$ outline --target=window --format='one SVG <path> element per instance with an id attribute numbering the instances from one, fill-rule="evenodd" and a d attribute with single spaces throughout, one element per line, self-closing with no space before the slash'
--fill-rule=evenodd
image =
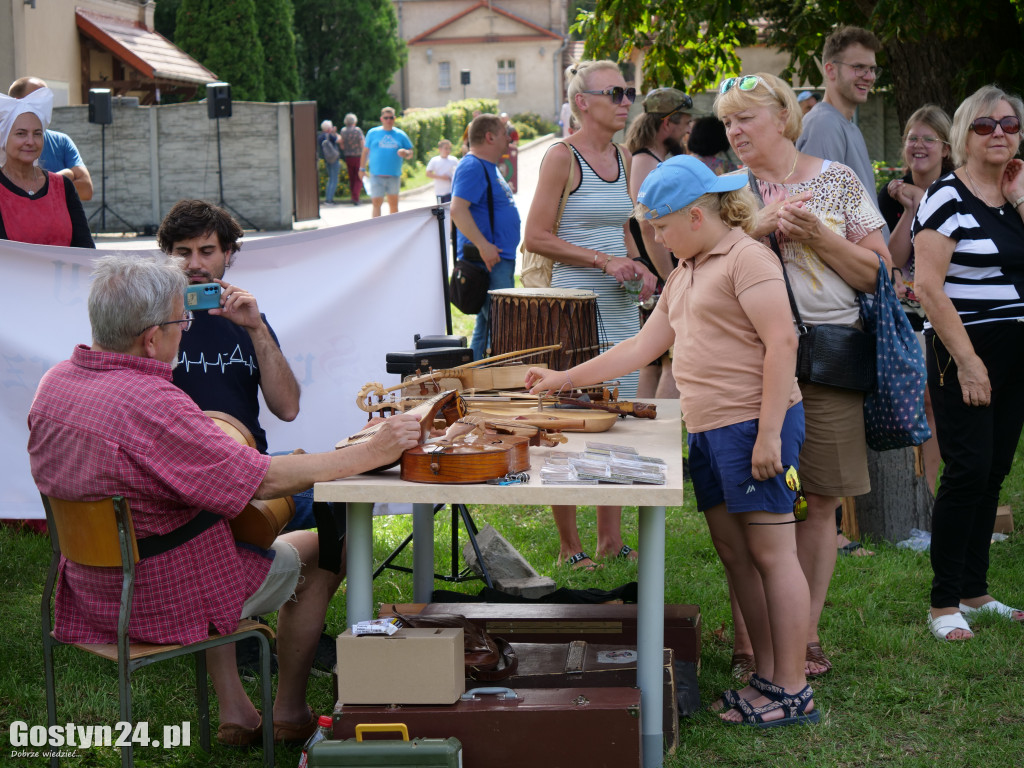
<path id="1" fill-rule="evenodd" d="M 497 89 L 498 93 L 516 93 L 515 60 L 498 60 L 497 81 Z"/>
<path id="2" fill-rule="evenodd" d="M 438 64 L 438 86 L 439 90 L 451 90 L 451 73 L 450 62 L 445 61 Z"/>

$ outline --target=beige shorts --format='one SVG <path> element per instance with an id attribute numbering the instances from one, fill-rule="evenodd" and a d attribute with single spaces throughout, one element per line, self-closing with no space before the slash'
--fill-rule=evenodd
<path id="1" fill-rule="evenodd" d="M 275 612 L 288 600 L 293 598 L 301 570 L 301 562 L 296 547 L 277 538 L 270 548 L 276 553 L 270 569 L 264 581 L 256 592 L 247 599 L 243 605 L 240 618 L 247 618 Z"/>
<path id="2" fill-rule="evenodd" d="M 799 474 L 805 491 L 825 496 L 855 496 L 870 491 L 863 414 L 864 393 L 832 387 L 801 383 L 806 429 L 805 441 L 800 454 Z"/>

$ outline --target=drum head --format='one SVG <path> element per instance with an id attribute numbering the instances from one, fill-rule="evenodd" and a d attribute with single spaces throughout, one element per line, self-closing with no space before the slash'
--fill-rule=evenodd
<path id="1" fill-rule="evenodd" d="M 581 289 L 567 288 L 511 288 L 492 290 L 488 292 L 492 296 L 529 298 L 534 297 L 552 299 L 596 299 L 597 295 L 595 292 Z"/>

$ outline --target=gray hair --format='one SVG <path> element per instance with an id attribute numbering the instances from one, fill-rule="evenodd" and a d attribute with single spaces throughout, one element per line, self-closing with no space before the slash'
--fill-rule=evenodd
<path id="1" fill-rule="evenodd" d="M 324 119 L 320 125 L 321 131 L 326 131 L 333 127 L 332 121 L 328 119 Z"/>
<path id="2" fill-rule="evenodd" d="M 357 116 L 353 113 L 347 113 L 344 117 L 344 126 L 354 126 L 357 122 Z"/>
<path id="3" fill-rule="evenodd" d="M 958 167 L 967 163 L 967 143 L 970 126 L 977 117 L 988 115 L 1001 100 L 1008 103 L 1019 120 L 1024 121 L 1024 104 L 1018 96 L 1009 94 L 995 85 L 987 85 L 980 88 L 962 102 L 954 114 L 950 140 L 951 149 L 954 165 Z"/>
<path id="4" fill-rule="evenodd" d="M 88 307 L 93 343 L 105 350 L 124 353 L 130 350 L 140 330 L 166 321 L 173 310 L 174 298 L 184 294 L 187 284 L 187 278 L 183 269 L 183 258 L 163 254 L 149 255 L 127 252 L 115 252 L 93 260 L 92 283 L 88 300 Z"/>

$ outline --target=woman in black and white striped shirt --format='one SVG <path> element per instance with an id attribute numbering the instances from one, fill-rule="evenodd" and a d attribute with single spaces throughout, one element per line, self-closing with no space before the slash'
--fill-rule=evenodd
<path id="1" fill-rule="evenodd" d="M 925 326 L 929 386 L 944 469 L 934 505 L 931 556 L 934 575 L 931 592 L 930 627 L 937 639 L 962 640 L 974 636 L 966 619 L 985 610 L 1018 622 L 1024 621 L 1024 614 L 992 598 L 988 591 L 989 548 L 1001 484 L 1011 465 L 1024 421 L 1024 201 L 1024 161 L 1017 159 L 1024 102 L 993 86 L 985 86 L 964 101 L 954 116 L 951 145 L 956 170 L 933 183 L 920 205 L 913 225 L 916 260 L 915 291 L 929 319 Z"/>

